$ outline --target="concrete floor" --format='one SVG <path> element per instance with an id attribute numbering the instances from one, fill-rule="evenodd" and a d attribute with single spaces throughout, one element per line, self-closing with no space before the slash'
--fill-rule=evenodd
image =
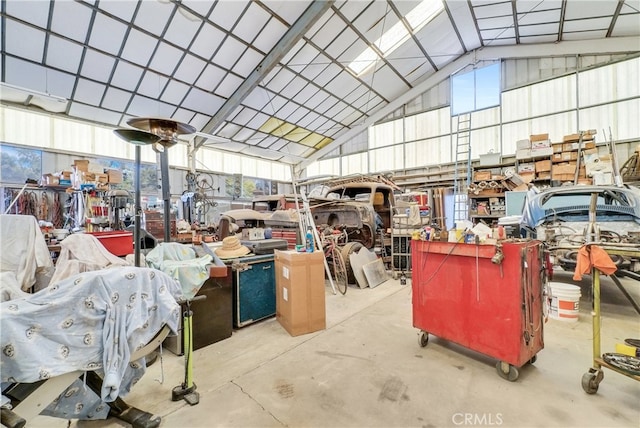
<path id="1" fill-rule="evenodd" d="M 540 352 L 536 364 L 523 367 L 517 381 L 512 383 L 500 378 L 495 371 L 495 360 L 432 336 L 426 348 L 418 346 L 418 331 L 412 327 L 410 279 L 405 287 L 391 279 L 373 290 L 350 288 L 345 296 L 326 293 L 327 330 L 292 338 L 273 318 L 234 331 L 232 337 L 194 352 L 194 377 L 201 400 L 197 406 L 171 401 L 171 389 L 182 382 L 184 360 L 166 351 L 162 363 L 156 361 L 126 400 L 130 403 L 162 417 L 162 427 L 431 427 L 464 425 L 522 427 L 640 427 L 640 383 L 608 370 L 597 394 L 588 396 L 581 388 L 581 378 L 592 363 L 592 341 L 589 276 L 581 283 L 582 291 L 580 321 L 574 324 L 550 319 L 545 326 L 545 349 Z M 615 344 L 629 337 L 640 337 L 640 318 L 614 285 L 606 278 L 602 291 L 603 328 L 602 352 L 613 352 Z M 116 427 L 129 425 L 113 419 L 105 421 L 73 421 L 71 427 Z M 40 416 L 30 426 L 67 427 L 66 421 Z M 625 286 L 640 300 L 638 282 L 626 279 Z M 554 279 L 572 283 L 571 274 L 559 273 Z M 164 367 L 164 383 L 159 383 Z"/>

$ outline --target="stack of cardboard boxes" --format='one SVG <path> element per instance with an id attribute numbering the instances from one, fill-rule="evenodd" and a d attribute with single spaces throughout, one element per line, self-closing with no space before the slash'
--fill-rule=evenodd
<path id="1" fill-rule="evenodd" d="M 517 172 L 523 180 L 528 183 L 534 181 L 547 181 L 563 183 L 568 182 L 574 182 L 577 169 L 578 177 L 577 184 L 612 184 L 611 160 L 609 155 L 599 155 L 596 146 L 594 133 L 584 132 L 580 141 L 580 134 L 574 134 L 564 135 L 562 143 L 551 143 L 548 134 L 535 134 L 526 139 L 517 141 L 516 158 L 519 162 Z M 580 165 L 578 168 L 579 144 L 581 154 Z"/>
<path id="2" fill-rule="evenodd" d="M 596 150 L 595 147 L 594 135 L 586 132 L 580 142 L 580 134 L 571 134 L 563 136 L 563 143 L 553 143 L 553 153 L 551 157 L 552 165 L 552 180 L 561 182 L 574 181 L 578 162 L 578 151 L 579 145 L 583 155 L 586 150 Z M 578 180 L 577 184 L 591 184 L 591 179 L 587 177 L 585 165 L 582 161 L 578 171 Z"/>
<path id="3" fill-rule="evenodd" d="M 123 179 L 122 171 L 114 169 L 105 169 L 100 164 L 92 163 L 86 159 L 76 159 L 71 167 L 71 171 L 65 170 L 59 172 L 43 174 L 41 181 L 41 185 L 46 186 L 66 186 L 80 189 L 82 185 L 94 187 L 98 190 L 107 190 L 110 184 L 115 184 L 122 183 Z"/>

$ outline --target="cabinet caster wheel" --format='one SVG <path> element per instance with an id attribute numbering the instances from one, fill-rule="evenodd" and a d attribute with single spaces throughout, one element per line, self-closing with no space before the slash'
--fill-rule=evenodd
<path id="1" fill-rule="evenodd" d="M 594 394 L 598 391 L 600 381 L 602 380 L 604 376 L 602 371 L 589 371 L 582 376 L 581 384 L 584 391 L 588 394 Z"/>
<path id="2" fill-rule="evenodd" d="M 509 381 L 513 382 L 517 380 L 519 376 L 519 371 L 516 367 L 505 362 L 499 361 L 496 365 L 496 369 L 500 377 Z"/>
<path id="3" fill-rule="evenodd" d="M 429 337 L 429 336 L 428 332 L 422 331 L 420 331 L 418 339 L 418 344 L 419 342 L 420 347 L 426 347 L 428 343 Z"/>
<path id="4" fill-rule="evenodd" d="M 533 355 L 529 361 L 527 362 L 530 364 L 534 364 L 537 360 L 537 355 Z"/>

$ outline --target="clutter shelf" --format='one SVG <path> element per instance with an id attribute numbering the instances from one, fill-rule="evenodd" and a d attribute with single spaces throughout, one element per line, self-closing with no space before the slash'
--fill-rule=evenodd
<path id="1" fill-rule="evenodd" d="M 393 217 L 393 226 L 391 236 L 391 265 L 392 275 L 394 279 L 403 274 L 409 277 L 411 272 L 411 235 L 413 230 L 419 229 L 420 226 L 414 226 L 409 224 L 409 217 L 405 215 L 397 215 Z"/>

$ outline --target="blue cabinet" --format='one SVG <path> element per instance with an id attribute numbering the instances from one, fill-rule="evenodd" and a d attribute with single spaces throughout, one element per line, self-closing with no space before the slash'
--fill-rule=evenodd
<path id="1" fill-rule="evenodd" d="M 238 328 L 275 315 L 276 311 L 275 276 L 274 254 L 251 256 L 235 259 L 230 262 L 233 273 L 233 321 L 234 327 Z"/>

